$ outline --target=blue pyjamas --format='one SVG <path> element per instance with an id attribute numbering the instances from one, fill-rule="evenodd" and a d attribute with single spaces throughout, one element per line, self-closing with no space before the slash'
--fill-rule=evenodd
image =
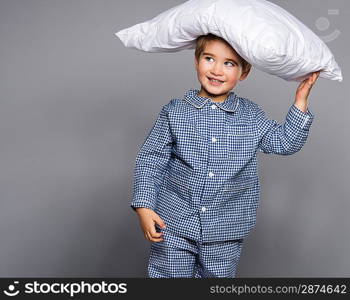
<path id="1" fill-rule="evenodd" d="M 174 234 L 166 228 L 159 230 L 165 234 L 163 236 L 164 240 L 160 242 L 152 242 L 150 252 L 150 256 L 148 264 L 148 276 L 151 278 L 178 278 L 182 277 L 189 278 L 217 278 L 215 277 L 231 278 L 235 277 L 236 270 L 240 256 L 243 243 L 243 239 L 228 241 L 202 243 L 202 241 L 194 241 L 185 237 L 181 237 Z"/>
<path id="2" fill-rule="evenodd" d="M 199 96 L 199 90 L 188 90 L 182 99 L 173 99 L 162 108 L 153 127 L 140 149 L 135 163 L 133 198 L 131 204 L 131 208 L 144 207 L 154 210 L 166 224 L 165 241 L 152 243 L 149 273 L 153 277 L 196 276 L 204 277 L 217 276 L 233 277 L 234 275 L 243 239 L 247 236 L 255 224 L 260 195 L 260 186 L 257 167 L 257 151 L 267 154 L 291 155 L 300 150 L 306 142 L 314 116 L 309 108 L 305 114 L 293 104 L 289 109 L 284 123 L 280 124 L 268 118 L 262 108 L 251 100 L 237 96 L 232 90 L 223 102 L 213 102 L 210 98 Z M 194 266 L 199 267 L 194 275 Z"/>

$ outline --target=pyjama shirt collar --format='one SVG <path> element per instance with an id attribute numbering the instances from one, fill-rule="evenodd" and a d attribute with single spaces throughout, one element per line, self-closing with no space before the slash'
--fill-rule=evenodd
<path id="1" fill-rule="evenodd" d="M 188 102 L 197 108 L 202 108 L 205 104 L 207 101 L 211 101 L 211 99 L 207 97 L 203 97 L 198 95 L 199 94 L 199 90 L 195 89 L 191 89 L 186 92 L 184 96 L 184 100 Z M 216 105 L 222 109 L 226 111 L 233 112 L 237 109 L 239 102 L 239 97 L 232 91 L 230 91 L 227 97 L 224 102 L 215 102 Z"/>

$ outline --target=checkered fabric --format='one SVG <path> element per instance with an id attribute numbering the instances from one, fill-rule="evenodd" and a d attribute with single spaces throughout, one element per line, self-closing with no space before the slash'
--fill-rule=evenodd
<path id="1" fill-rule="evenodd" d="M 160 230 L 164 235 L 164 240 L 160 242 L 153 242 L 151 245 L 148 267 L 148 274 L 149 278 L 215 278 L 219 277 L 226 278 L 235 278 L 243 243 L 243 239 L 231 241 L 212 242 L 204 243 L 177 236 L 166 228 Z"/>
<path id="2" fill-rule="evenodd" d="M 290 155 L 300 150 L 306 142 L 314 114 L 308 109 L 305 114 L 293 104 L 289 109 L 283 124 L 279 124 L 274 120 L 268 119 L 260 106 L 248 99 L 240 97 L 231 91 L 225 101 L 220 103 L 198 95 L 199 90 L 188 90 L 182 99 L 173 99 L 167 104 L 163 106 L 152 129 L 142 145 L 136 159 L 134 174 L 133 196 L 131 208 L 144 207 L 152 209 L 163 219 L 169 230 L 178 235 L 195 241 L 210 242 L 241 239 L 246 237 L 255 224 L 260 194 L 260 187 L 257 168 L 257 151 L 269 154 Z"/>

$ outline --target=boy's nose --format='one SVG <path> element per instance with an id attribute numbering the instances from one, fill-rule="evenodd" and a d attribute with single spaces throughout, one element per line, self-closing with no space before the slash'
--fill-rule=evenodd
<path id="1" fill-rule="evenodd" d="M 222 69 L 220 65 L 216 64 L 215 64 L 212 69 L 211 72 L 213 75 L 218 75 L 216 76 L 222 75 Z"/>

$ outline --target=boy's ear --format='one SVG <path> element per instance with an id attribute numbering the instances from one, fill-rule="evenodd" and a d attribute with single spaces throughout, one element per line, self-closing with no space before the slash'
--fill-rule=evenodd
<path id="1" fill-rule="evenodd" d="M 241 74 L 241 76 L 239 80 L 241 81 L 247 78 L 248 74 L 249 74 L 251 69 L 248 69 L 248 70 Z"/>
<path id="2" fill-rule="evenodd" d="M 196 56 L 194 60 L 195 64 L 194 65 L 197 70 L 198 67 L 198 62 Z"/>

